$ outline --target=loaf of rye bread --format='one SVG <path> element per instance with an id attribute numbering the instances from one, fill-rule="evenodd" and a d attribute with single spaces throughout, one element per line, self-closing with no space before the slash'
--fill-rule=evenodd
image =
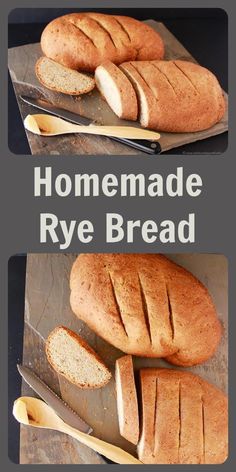
<path id="1" fill-rule="evenodd" d="M 188 372 L 166 369 L 144 369 L 140 371 L 142 408 L 141 417 L 141 434 L 138 446 L 138 457 L 144 464 L 222 464 L 228 457 L 228 409 L 227 398 L 221 391 L 198 376 Z"/>
<path id="2" fill-rule="evenodd" d="M 71 294 L 70 299 L 72 309 L 77 316 L 86 323 L 91 329 L 108 342 L 124 352 L 138 356 L 155 357 L 166 357 L 169 362 L 177 365 L 190 366 L 203 362 L 213 355 L 218 345 L 221 335 L 221 326 L 212 300 L 206 288 L 189 272 L 161 255 L 129 254 L 83 254 L 78 256 L 73 265 L 70 277 Z"/>
<path id="3" fill-rule="evenodd" d="M 134 109 L 138 100 L 139 118 L 142 127 L 167 132 L 195 132 L 209 128 L 221 120 L 225 112 L 225 101 L 221 87 L 216 77 L 207 69 L 197 64 L 182 60 L 162 61 L 137 61 L 123 63 L 118 67 L 114 65 L 112 66 L 107 62 L 99 66 L 95 73 L 96 84 L 112 109 L 118 116 L 124 119 L 130 119 L 130 110 Z M 136 97 L 130 92 L 130 88 L 126 84 L 127 78 L 133 87 Z M 119 77 L 120 71 L 127 76 L 125 80 Z M 132 119 L 136 119 L 134 114 Z"/>
<path id="4" fill-rule="evenodd" d="M 159 34 L 146 24 L 135 19 L 124 16 L 109 15 L 90 12 L 84 12 L 82 13 L 71 13 L 55 19 L 48 24 L 44 30 L 41 37 L 41 47 L 43 52 L 46 56 L 67 67 L 87 71 L 94 71 L 98 65 L 107 60 L 119 64 L 125 61 L 162 59 L 164 56 L 164 47 L 163 42 Z"/>

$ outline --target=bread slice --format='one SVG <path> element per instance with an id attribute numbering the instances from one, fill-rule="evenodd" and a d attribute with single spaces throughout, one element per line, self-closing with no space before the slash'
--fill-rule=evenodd
<path id="1" fill-rule="evenodd" d="M 102 387 L 108 383 L 111 378 L 111 373 L 97 354 L 80 336 L 62 325 L 54 329 L 49 335 L 46 341 L 46 354 L 49 362 L 56 372 L 62 375 L 69 381 L 81 388 L 93 389 Z"/>
<path id="2" fill-rule="evenodd" d="M 156 100 L 150 88 L 146 82 L 140 74 L 136 67 L 136 62 L 130 62 L 128 63 L 124 63 L 120 65 L 120 68 L 124 73 L 130 81 L 135 89 L 138 98 L 139 106 L 139 119 L 140 123 L 143 128 L 147 128 L 158 129 L 159 124 L 159 120 L 158 105 Z"/>
<path id="3" fill-rule="evenodd" d="M 115 373 L 116 379 L 117 405 L 118 417 L 120 434 L 130 442 L 136 445 L 139 439 L 139 421 L 138 406 L 137 395 L 134 376 L 132 357 L 131 355 L 127 355 L 120 358 L 116 361 L 116 369 Z"/>
<path id="4" fill-rule="evenodd" d="M 84 73 L 79 72 L 68 68 L 56 62 L 51 59 L 45 57 L 41 57 L 36 63 L 35 68 L 36 75 L 40 83 L 49 89 L 66 94 L 73 95 L 78 95 L 87 93 L 94 89 L 95 85 L 94 78 Z"/>
<path id="5" fill-rule="evenodd" d="M 107 61 L 96 69 L 95 74 L 95 80 L 97 87 L 101 94 L 102 94 L 113 111 L 119 118 L 136 121 L 138 113 L 138 105 L 135 91 L 130 81 L 122 71 L 121 69 L 111 62 Z"/>

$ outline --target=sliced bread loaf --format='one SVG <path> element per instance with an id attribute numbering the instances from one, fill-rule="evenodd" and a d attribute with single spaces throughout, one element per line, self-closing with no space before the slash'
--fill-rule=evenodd
<path id="1" fill-rule="evenodd" d="M 46 352 L 47 358 L 52 367 L 60 374 L 64 376 L 68 380 L 76 385 L 80 388 L 84 388 L 91 389 L 100 388 L 107 384 L 111 377 L 111 373 L 97 354 L 80 336 L 62 325 L 54 329 L 49 335 L 46 342 Z"/>
<path id="2" fill-rule="evenodd" d="M 120 68 L 111 62 L 107 61 L 98 67 L 95 72 L 95 80 L 97 87 L 101 94 L 102 94 L 113 111 L 119 118 L 130 120 L 137 120 L 138 114 L 138 107 L 136 94 L 132 84 Z"/>
<path id="3" fill-rule="evenodd" d="M 120 358 L 116 361 L 116 369 L 115 373 L 116 379 L 117 405 L 118 417 L 120 434 L 127 440 L 136 445 L 139 439 L 139 421 L 138 406 L 137 395 L 134 376 L 132 357 L 131 355 L 127 355 Z"/>
<path id="4" fill-rule="evenodd" d="M 195 132 L 207 129 L 219 122 L 225 113 L 225 102 L 222 90 L 215 76 L 209 70 L 197 64 L 186 61 L 177 60 L 175 61 L 141 61 L 127 62 L 120 65 L 120 67 L 132 84 L 136 91 L 139 104 L 139 119 L 142 127 L 146 127 L 160 131 L 171 132 Z"/>
<path id="5" fill-rule="evenodd" d="M 140 371 L 142 406 L 142 424 L 140 440 L 138 446 L 138 457 L 144 464 L 221 464 L 227 459 L 228 451 L 228 406 L 227 397 L 218 389 L 200 377 L 189 372 L 166 369 L 147 368 Z"/>
<path id="6" fill-rule="evenodd" d="M 41 57 L 37 62 L 35 68 L 36 75 L 40 83 L 49 89 L 66 94 L 73 95 L 78 95 L 87 93 L 94 89 L 95 85 L 94 79 L 88 75 L 68 68 L 50 59 L 45 57 Z"/>

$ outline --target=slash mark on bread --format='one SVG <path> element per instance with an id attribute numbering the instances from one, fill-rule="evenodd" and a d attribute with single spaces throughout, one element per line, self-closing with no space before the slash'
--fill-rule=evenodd
<path id="1" fill-rule="evenodd" d="M 203 395 L 201 399 L 202 411 L 202 433 L 203 449 L 203 463 L 205 463 L 205 415 L 204 406 Z"/>
<path id="2" fill-rule="evenodd" d="M 166 290 L 168 306 L 169 316 L 169 320 L 172 336 L 172 340 L 174 340 L 175 334 L 175 330 L 174 323 L 173 312 L 170 297 L 168 286 L 166 283 Z"/>
<path id="3" fill-rule="evenodd" d="M 119 25 L 123 31 L 126 35 L 128 39 L 129 42 L 131 42 L 131 38 L 128 31 L 127 30 L 120 20 L 117 19 L 117 17 L 114 17 L 115 20 Z"/>
<path id="4" fill-rule="evenodd" d="M 153 419 L 154 417 L 153 426 L 153 441 L 152 452 L 154 458 L 156 454 L 157 440 L 157 427 L 158 429 L 157 420 L 157 408 L 158 390 L 158 376 L 155 380 L 155 397 L 154 410 L 154 414 Z"/>
<path id="5" fill-rule="evenodd" d="M 167 75 L 168 74 L 166 74 L 160 69 L 156 63 L 150 62 L 153 67 L 159 71 L 159 73 L 161 73 L 165 78 L 171 87 L 175 95 L 177 96 L 177 94 L 175 88 L 169 79 Z"/>
<path id="6" fill-rule="evenodd" d="M 148 83 L 141 72 L 137 68 L 132 62 L 132 64 L 130 63 L 131 66 L 137 73 L 146 85 L 150 91 L 153 96 L 154 99 L 157 100 L 158 100 L 153 90 Z"/>
<path id="7" fill-rule="evenodd" d="M 116 294 L 115 289 L 112 278 L 110 272 L 108 272 L 109 276 L 110 283 L 113 296 L 113 297 L 117 311 L 117 313 L 124 331 L 127 337 L 128 337 L 128 335 L 124 322 L 121 311 Z"/>
<path id="8" fill-rule="evenodd" d="M 181 432 L 182 426 L 181 421 L 182 423 L 181 412 L 181 383 L 179 380 L 179 432 L 178 449 L 178 461 L 180 464 L 180 456 L 181 440 Z"/>
<path id="9" fill-rule="evenodd" d="M 186 72 L 184 72 L 182 68 L 177 64 L 176 63 L 174 60 L 173 63 L 177 69 L 181 72 L 188 81 L 198 94 L 199 94 L 199 92 L 197 88 L 189 76 L 189 75 L 186 74 Z"/>
<path id="10" fill-rule="evenodd" d="M 81 26 L 76 23 L 71 19 L 69 19 L 69 23 L 77 29 L 78 29 L 83 36 L 97 49 L 97 47 L 95 43 L 91 37 L 85 32 L 84 31 L 81 27 Z"/>
<path id="11" fill-rule="evenodd" d="M 148 307 L 144 289 L 142 284 L 140 274 L 138 274 L 138 278 L 140 290 L 140 293 L 144 318 L 151 345 L 152 344 L 152 340 L 150 323 Z"/>
<path id="12" fill-rule="evenodd" d="M 95 18 L 91 16 L 90 18 L 100 27 L 102 28 L 104 32 L 108 35 L 110 40 L 115 48 L 116 50 L 117 48 L 117 47 L 113 39 L 111 32 L 104 26 L 102 22 L 101 22 L 96 18 L 95 20 Z"/>

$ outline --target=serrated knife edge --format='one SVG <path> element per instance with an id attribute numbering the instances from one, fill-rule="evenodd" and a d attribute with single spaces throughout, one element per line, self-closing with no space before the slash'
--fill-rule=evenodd
<path id="1" fill-rule="evenodd" d="M 31 388 L 50 406 L 51 406 L 62 419 L 64 421 L 71 426 L 79 430 L 88 434 L 92 433 L 92 428 L 83 420 L 79 416 L 75 411 L 54 392 L 45 382 L 38 377 L 32 369 L 26 366 L 17 365 L 17 369 L 22 377 Z"/>
<path id="2" fill-rule="evenodd" d="M 86 126 L 92 124 L 90 123 L 95 123 L 95 121 L 66 109 L 56 106 L 49 102 L 45 99 L 23 96 L 25 95 L 21 95 L 20 97 L 25 103 L 43 111 L 53 114 L 53 115 L 79 125 L 84 125 Z"/>
<path id="3" fill-rule="evenodd" d="M 45 98 L 39 99 L 22 95 L 20 95 L 21 100 L 30 105 L 53 115 L 61 118 L 73 123 L 86 126 L 92 123 L 95 124 L 99 124 L 95 120 L 82 116 L 63 108 L 60 108 L 45 100 Z M 151 155 L 160 154 L 161 150 L 161 146 L 159 142 L 155 141 L 139 140 L 135 139 L 135 140 L 124 138 L 118 137 L 114 137 L 110 136 L 110 139 L 121 143 L 129 146 Z"/>

